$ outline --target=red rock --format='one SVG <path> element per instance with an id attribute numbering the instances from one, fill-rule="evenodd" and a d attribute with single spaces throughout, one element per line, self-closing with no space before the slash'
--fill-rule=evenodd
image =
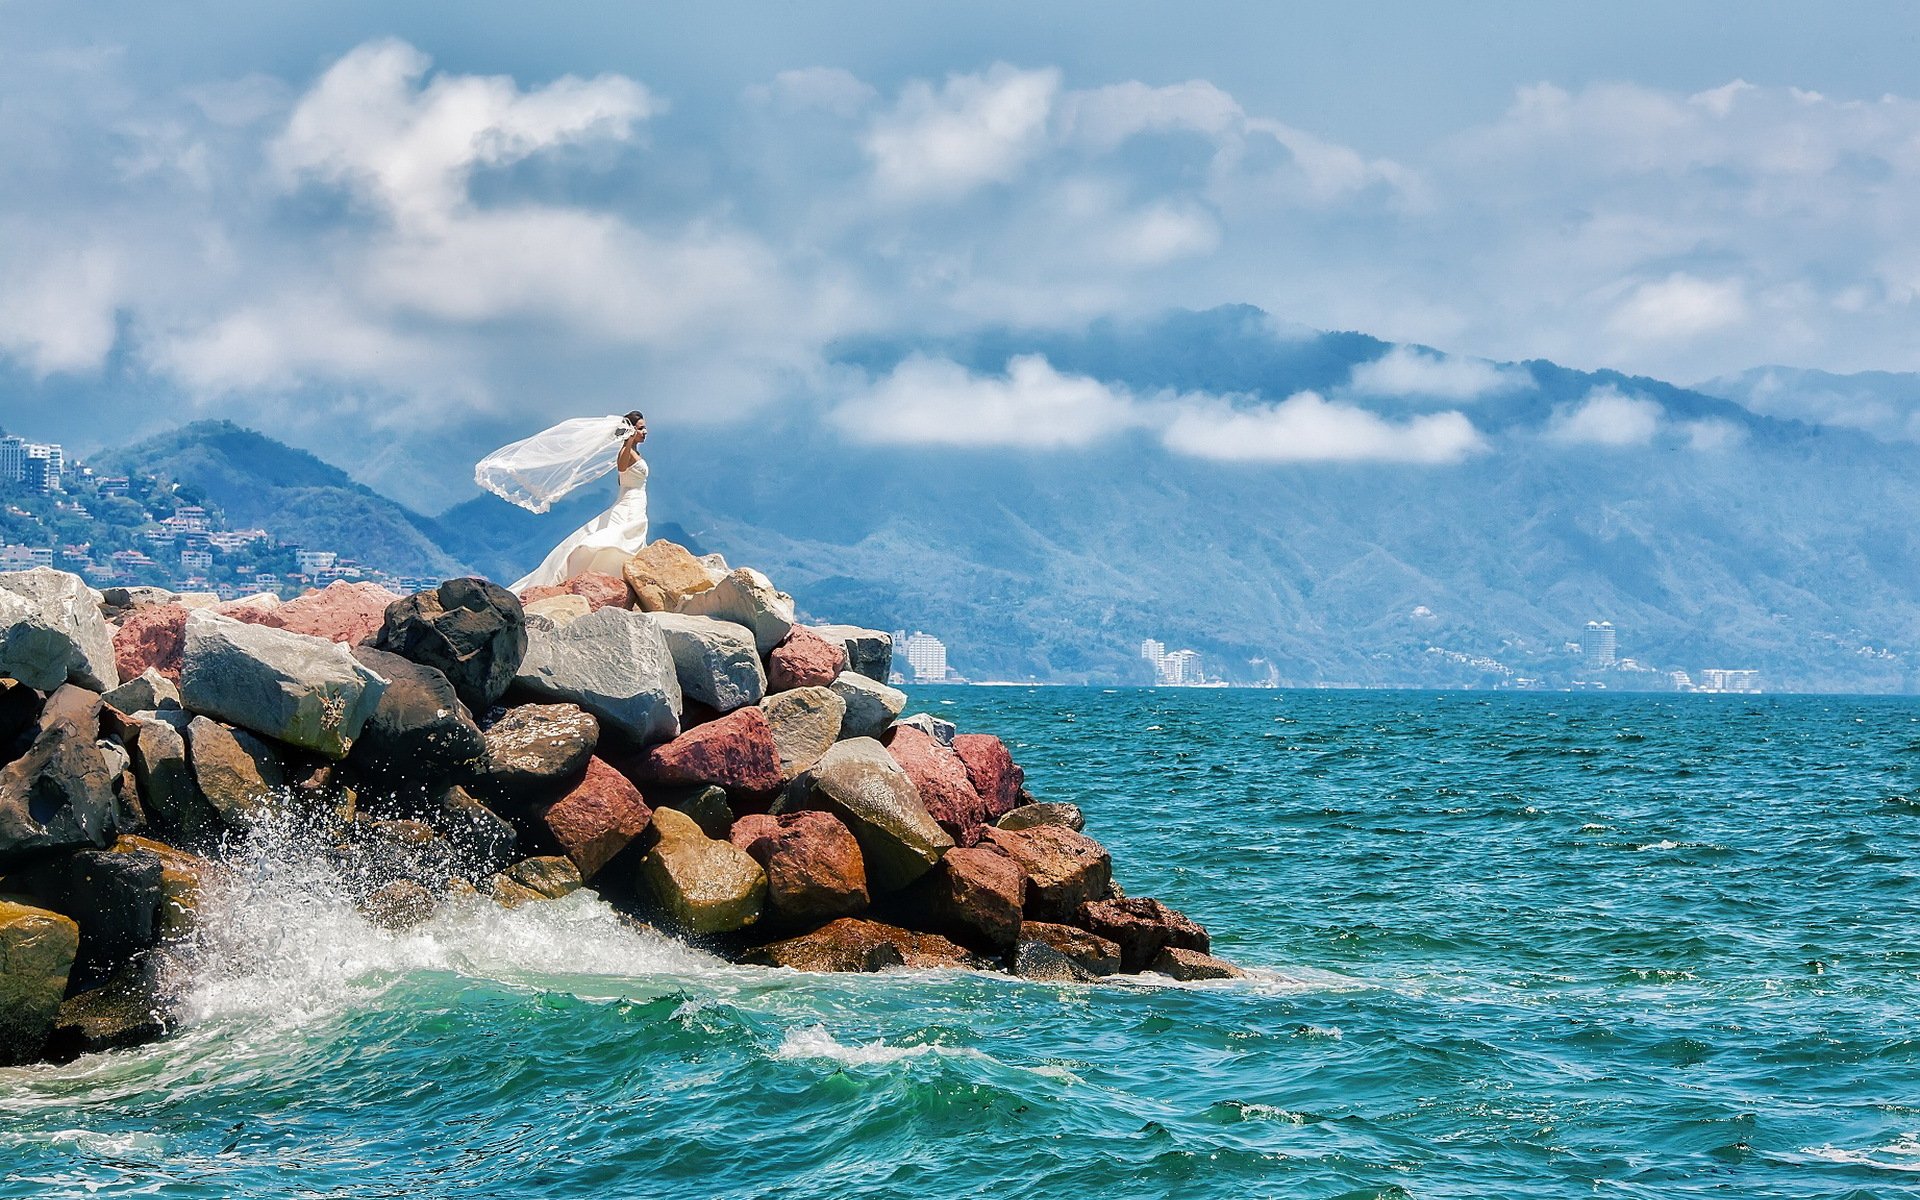
<path id="1" fill-rule="evenodd" d="M 844 824 L 830 814 L 816 811 L 800 811 L 777 817 L 753 814 L 737 819 L 728 837 L 734 845 L 750 853 L 764 867 L 768 880 L 768 901 L 772 916 L 790 923 L 811 923 L 861 912 L 869 903 L 864 864 L 857 842 Z"/>
<path id="2" fill-rule="evenodd" d="M 1097 976 L 1111 975 L 1122 970 L 1122 959 L 1119 945 L 1107 938 L 1069 925 L 1037 921 L 1027 921 L 1022 924 L 1018 935 L 1021 942 L 1031 941 L 1043 944 Z"/>
<path id="3" fill-rule="evenodd" d="M 375 583 L 335 581 L 323 589 L 308 592 L 275 608 L 259 610 L 257 622 L 354 646 L 380 631 L 383 624 L 386 607 L 402 596 Z"/>
<path id="4" fill-rule="evenodd" d="M 568 593 L 581 596 L 586 599 L 593 610 L 611 606 L 624 609 L 632 607 L 632 597 L 625 580 L 617 576 L 596 572 L 587 572 L 568 580 L 564 588 Z"/>
<path id="5" fill-rule="evenodd" d="M 928 813 L 960 846 L 972 845 L 979 840 L 979 831 L 988 819 L 986 803 L 970 781 L 965 765 L 956 753 L 919 728 L 909 725 L 894 726 L 886 751 L 913 782 Z"/>
<path id="6" fill-rule="evenodd" d="M 847 656 L 844 645 L 828 641 L 807 627 L 795 625 L 782 642 L 771 651 L 768 657 L 768 692 L 775 693 L 805 687 L 826 687 L 831 685 L 846 668 Z"/>
<path id="7" fill-rule="evenodd" d="M 939 935 L 913 932 L 878 922 L 845 916 L 803 936 L 763 946 L 749 956 L 750 962 L 805 971 L 842 971 L 867 972 L 902 966 L 918 970 L 978 966 L 977 960 L 962 947 Z"/>
<path id="8" fill-rule="evenodd" d="M 913 885 L 903 899 L 916 918 L 908 921 L 945 934 L 965 944 L 996 952 L 1010 948 L 1020 935 L 1026 888 L 1026 874 L 1011 858 L 991 848 L 962 848 L 950 850 L 938 865 Z"/>
<path id="9" fill-rule="evenodd" d="M 665 743 L 651 747 L 640 756 L 634 769 L 643 780 L 684 784 L 707 783 L 718 785 L 731 793 L 766 796 L 778 790 L 784 782 L 776 745 L 764 713 L 757 706 L 747 706 L 698 726 Z"/>
<path id="10" fill-rule="evenodd" d="M 176 603 L 140 607 L 129 612 L 113 638 L 117 667 L 122 679 L 132 679 L 151 667 L 177 685 L 179 681 L 188 609 Z"/>
<path id="11" fill-rule="evenodd" d="M 1073 922 L 1079 915 L 1083 904 L 1106 896 L 1111 882 L 1111 861 L 1107 851 L 1094 840 L 1064 827 L 1047 825 L 1019 831 L 985 827 L 981 832 L 981 846 L 994 846 L 1018 863 L 1028 876 L 1026 914 L 1045 921 Z"/>
<path id="12" fill-rule="evenodd" d="M 1161 951 L 1169 947 L 1206 954 L 1210 951 L 1210 938 L 1203 928 L 1177 911 L 1154 899 L 1142 897 L 1091 901 L 1082 907 L 1077 924 L 1120 945 L 1123 970 L 1133 974 L 1150 968 Z"/>
<path id="13" fill-rule="evenodd" d="M 647 829 L 653 813 L 637 789 L 613 768 L 597 757 L 589 759 L 584 777 L 566 796 L 536 811 L 537 823 L 579 869 L 582 879 L 590 879 L 634 839 Z"/>
<path id="14" fill-rule="evenodd" d="M 970 782 L 984 803 L 984 821 L 993 822 L 1021 804 L 1021 794 L 1024 783 L 1024 772 L 1015 762 L 1003 741 L 996 736 L 981 734 L 959 734 L 953 740 L 952 751 L 961 760 Z"/>

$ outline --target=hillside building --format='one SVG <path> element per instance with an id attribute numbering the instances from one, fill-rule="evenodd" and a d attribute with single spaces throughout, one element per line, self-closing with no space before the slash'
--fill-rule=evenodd
<path id="1" fill-rule="evenodd" d="M 1601 671 L 1613 669 L 1617 664 L 1617 633 L 1611 621 L 1589 621 L 1585 627 L 1585 635 L 1582 644 L 1584 651 L 1584 666 L 1591 671 Z"/>
<path id="2" fill-rule="evenodd" d="M 947 681 L 951 674 L 948 662 L 946 645 L 938 638 L 919 630 L 897 641 L 911 670 L 914 681 L 923 683 Z"/>

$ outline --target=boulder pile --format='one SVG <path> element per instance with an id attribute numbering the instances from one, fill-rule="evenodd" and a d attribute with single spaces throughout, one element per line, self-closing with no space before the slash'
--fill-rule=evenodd
<path id="1" fill-rule="evenodd" d="M 737 961 L 810 971 L 968 968 L 1065 983 L 1149 970 L 1183 980 L 1233 977 L 1199 925 L 1155 900 L 1124 896 L 1077 806 L 1035 800 L 1006 744 L 924 713 L 902 718 L 907 695 L 888 685 L 892 646 L 886 633 L 845 626 L 806 627 L 767 576 L 659 540 L 632 557 L 620 575 L 593 575 L 522 597 L 472 577 L 402 597 L 365 585 L 337 585 L 285 603 L 267 596 L 224 602 L 142 588 L 94 592 L 77 577 L 44 568 L 0 574 L 0 1065 L 60 1058 L 161 1037 L 168 1026 L 168 989 L 225 857 L 268 822 L 293 822 L 347 883 L 370 921 L 394 929 L 421 922 L 453 895 L 482 895 L 511 908 L 591 888 L 620 910 Z"/>

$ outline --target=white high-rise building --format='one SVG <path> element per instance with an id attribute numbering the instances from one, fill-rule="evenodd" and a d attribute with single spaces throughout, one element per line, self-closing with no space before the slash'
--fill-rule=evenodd
<path id="1" fill-rule="evenodd" d="M 24 479 L 28 454 L 28 445 L 23 438 L 16 436 L 8 436 L 0 439 L 0 484 L 8 484 L 19 483 Z"/>
<path id="2" fill-rule="evenodd" d="M 1160 682 L 1167 684 L 1185 684 L 1199 682 L 1203 679 L 1199 653 L 1189 648 L 1167 653 L 1164 657 L 1160 673 Z"/>
<path id="3" fill-rule="evenodd" d="M 1152 666 L 1156 680 L 1159 678 L 1166 655 L 1166 648 L 1164 642 L 1149 638 L 1142 641 L 1140 649 L 1140 656 Z"/>
<path id="4" fill-rule="evenodd" d="M 1586 624 L 1583 644 L 1586 668 L 1590 670 L 1607 670 L 1617 666 L 1617 632 L 1610 621 L 1591 621 Z"/>
<path id="5" fill-rule="evenodd" d="M 945 644 L 937 638 L 923 632 L 917 631 L 904 639 L 901 647 L 916 682 L 944 682 L 950 675 Z"/>

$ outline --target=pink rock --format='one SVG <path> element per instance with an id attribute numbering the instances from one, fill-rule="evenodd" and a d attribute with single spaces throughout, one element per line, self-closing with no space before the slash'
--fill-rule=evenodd
<path id="1" fill-rule="evenodd" d="M 1027 876 L 1026 913 L 1041 921 L 1072 923 L 1080 919 L 1082 905 L 1106 897 L 1111 883 L 1111 858 L 1103 847 L 1092 839 L 1061 826 L 1048 825 L 1022 830 L 1005 830 L 990 826 L 982 828 L 980 844 L 998 849 L 1018 864 Z M 1104 928 L 1088 925 L 1092 931 L 1120 941 Z"/>
<path id="2" fill-rule="evenodd" d="M 335 581 L 323 589 L 308 592 L 275 608 L 262 610 L 257 623 L 268 624 L 290 631 L 353 645 L 378 632 L 382 627 L 387 606 L 401 596 L 375 583 Z"/>
<path id="3" fill-rule="evenodd" d="M 565 585 L 547 585 L 532 587 L 517 594 L 523 605 L 531 604 L 541 600 L 563 595 L 571 594 Z"/>
<path id="4" fill-rule="evenodd" d="M 730 792 L 762 797 L 776 792 L 784 784 L 777 747 L 763 711 L 750 705 L 690 729 L 668 742 L 651 747 L 640 756 L 634 768 L 641 779 L 673 784 L 715 784 Z"/>
<path id="5" fill-rule="evenodd" d="M 1098 900 L 1085 904 L 1079 915 L 1079 924 L 1088 930 L 1117 944 L 1120 948 L 1123 970 L 1132 974 L 1149 969 L 1162 951 L 1169 948 L 1206 954 L 1210 952 L 1210 937 L 1203 928 L 1179 912 L 1152 898 L 1137 898 Z"/>
<path id="6" fill-rule="evenodd" d="M 632 597 L 625 580 L 618 576 L 595 572 L 588 572 L 567 580 L 566 592 L 584 597 L 594 611 L 604 607 L 628 608 L 632 607 Z"/>
<path id="7" fill-rule="evenodd" d="M 826 640 L 810 629 L 796 625 L 782 642 L 771 651 L 768 658 L 768 691 L 777 693 L 803 687 L 829 687 L 846 668 L 848 659 L 844 645 Z"/>
<path id="8" fill-rule="evenodd" d="M 590 879 L 649 826 L 653 814 L 638 790 L 612 767 L 597 757 L 590 759 L 583 779 L 566 796 L 536 811 L 535 819 L 579 870 L 582 879 Z"/>
<path id="9" fill-rule="evenodd" d="M 1021 804 L 1021 792 L 1024 785 L 1024 772 L 1016 763 L 1000 737 L 982 734 L 961 734 L 954 737 L 952 749 L 962 762 L 971 783 L 985 804 L 984 819 L 991 823 Z"/>
<path id="10" fill-rule="evenodd" d="M 988 821 L 988 805 L 974 788 L 963 761 L 956 753 L 916 726 L 895 726 L 887 745 L 888 752 L 914 784 L 927 811 L 960 846 L 970 845 L 978 840 L 980 828 Z"/>
<path id="11" fill-rule="evenodd" d="M 940 864 L 910 888 L 904 899 L 915 918 L 909 922 L 942 933 L 964 944 L 995 951 L 1010 948 L 1020 935 L 1026 892 L 1026 875 L 1019 865 L 996 849 L 960 847 L 947 852 Z"/>
<path id="12" fill-rule="evenodd" d="M 831 814 L 815 811 L 800 811 L 778 816 L 747 815 L 737 819 L 728 837 L 735 846 L 751 854 L 765 869 L 768 880 L 768 902 L 774 916 L 789 923 L 818 922 L 863 911 L 869 903 L 864 864 L 857 842 L 845 825 Z"/>
<path id="13" fill-rule="evenodd" d="M 178 604 L 146 605 L 130 612 L 113 636 L 117 667 L 122 679 L 133 679 L 148 668 L 155 669 L 177 685 L 179 681 L 188 609 Z"/>

